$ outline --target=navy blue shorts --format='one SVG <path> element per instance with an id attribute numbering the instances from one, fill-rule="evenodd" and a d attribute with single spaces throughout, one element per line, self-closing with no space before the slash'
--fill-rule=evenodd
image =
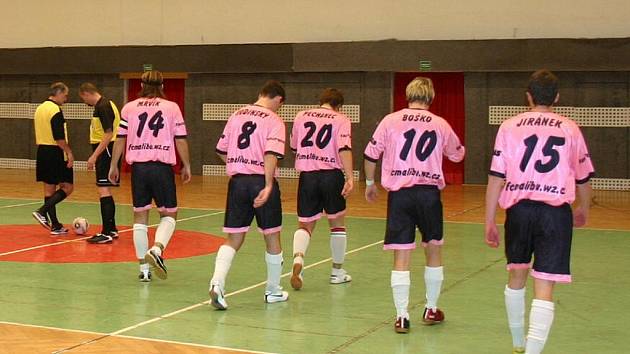
<path id="1" fill-rule="evenodd" d="M 132 195 L 134 211 L 140 211 L 152 209 L 152 202 L 154 202 L 160 212 L 177 212 L 177 199 L 175 182 L 173 169 L 171 165 L 159 162 L 136 162 L 131 165 L 131 179 Z"/>
<path id="2" fill-rule="evenodd" d="M 297 212 L 299 221 L 304 222 L 309 222 L 317 220 L 321 217 L 323 211 L 325 211 L 329 219 L 333 219 L 344 214 L 346 209 L 346 199 L 341 195 L 345 182 L 344 173 L 338 169 L 333 170 L 325 170 L 305 172 L 300 173 L 298 192 Z"/>
<path id="3" fill-rule="evenodd" d="M 231 177 L 229 181 L 226 208 L 223 231 L 227 233 L 240 233 L 248 231 L 255 216 L 259 229 L 266 235 L 281 231 L 282 219 L 281 197 L 278 183 L 274 180 L 272 191 L 266 203 L 257 209 L 253 207 L 254 200 L 265 186 L 265 177 L 262 175 L 250 175 L 238 174 Z"/>
<path id="4" fill-rule="evenodd" d="M 509 269 L 529 268 L 532 260 L 532 255 L 534 256 L 532 276 L 536 278 L 561 282 L 571 282 L 570 267 L 570 257 L 572 238 L 573 219 L 571 207 L 566 203 L 560 206 L 552 206 L 543 202 L 528 200 L 522 200 L 506 211 L 505 232 L 505 252 Z"/>
<path id="5" fill-rule="evenodd" d="M 422 245 L 432 244 L 439 245 L 443 244 L 443 210 L 440 195 L 440 191 L 436 186 L 428 185 L 417 185 L 388 193 L 387 222 L 384 249 L 415 249 L 416 228 L 420 231 L 422 238 Z"/>

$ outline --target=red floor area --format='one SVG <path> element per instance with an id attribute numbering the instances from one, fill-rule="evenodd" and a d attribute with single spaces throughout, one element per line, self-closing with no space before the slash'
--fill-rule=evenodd
<path id="1" fill-rule="evenodd" d="M 38 225 L 0 225 L 0 261 L 63 263 L 92 263 L 137 261 L 133 244 L 132 232 L 121 232 L 120 237 L 111 244 L 90 244 L 83 240 L 78 240 L 81 236 L 74 235 L 71 231 L 67 236 L 50 236 L 46 230 Z M 223 242 L 223 238 L 205 233 L 182 230 L 176 230 L 165 253 L 166 259 L 183 258 L 202 255 L 216 252 Z M 90 235 L 99 230 L 101 225 L 90 225 Z M 149 228 L 149 244 L 152 244 L 155 228 Z M 24 249 L 43 245 L 49 246 L 28 250 Z M 25 250 L 10 254 L 6 253 L 19 250 Z M 71 243 L 62 241 L 77 240 Z M 120 230 L 129 229 L 121 226 Z"/>

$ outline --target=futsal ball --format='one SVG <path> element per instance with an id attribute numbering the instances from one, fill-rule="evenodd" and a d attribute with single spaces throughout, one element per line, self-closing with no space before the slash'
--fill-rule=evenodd
<path id="1" fill-rule="evenodd" d="M 73 230 L 75 234 L 80 235 L 84 235 L 87 231 L 89 227 L 89 224 L 87 219 L 82 217 L 78 217 L 74 219 L 73 224 Z"/>

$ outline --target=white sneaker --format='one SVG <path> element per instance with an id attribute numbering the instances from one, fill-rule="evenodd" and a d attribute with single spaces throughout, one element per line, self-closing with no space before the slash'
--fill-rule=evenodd
<path id="1" fill-rule="evenodd" d="M 265 291 L 264 299 L 266 303 L 270 303 L 283 302 L 287 301 L 289 297 L 289 293 L 285 291 L 282 290 L 282 287 L 278 287 L 275 292 L 269 291 Z"/>
<path id="2" fill-rule="evenodd" d="M 141 271 L 138 278 L 140 282 L 151 282 L 151 272 L 148 270 L 141 270 Z"/>
<path id="3" fill-rule="evenodd" d="M 353 279 L 352 278 L 344 269 L 333 269 L 333 270 L 330 276 L 330 283 L 333 284 L 340 284 L 349 282 Z"/>
<path id="4" fill-rule="evenodd" d="M 211 305 L 219 310 L 225 310 L 229 307 L 225 299 L 224 292 L 220 284 L 216 283 L 210 283 L 209 294 L 211 298 Z"/>

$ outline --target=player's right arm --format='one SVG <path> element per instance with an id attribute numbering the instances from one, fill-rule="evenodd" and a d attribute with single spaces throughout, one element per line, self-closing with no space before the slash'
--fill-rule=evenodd
<path id="1" fill-rule="evenodd" d="M 119 177 L 119 173 L 118 164 L 121 157 L 125 149 L 128 130 L 128 122 L 126 118 L 125 111 L 126 106 L 123 108 L 122 116 L 119 125 L 117 135 L 117 139 L 114 143 L 112 153 L 110 168 L 108 176 L 110 182 L 114 183 L 118 183 Z"/>
<path id="2" fill-rule="evenodd" d="M 485 200 L 485 242 L 491 247 L 495 248 L 499 246 L 500 242 L 500 236 L 495 221 L 498 202 L 504 182 L 503 178 L 497 177 L 489 174 Z"/>
<path id="3" fill-rule="evenodd" d="M 230 130 L 229 128 L 231 121 L 231 119 L 229 119 L 225 126 L 223 131 L 218 141 L 216 146 L 215 151 L 218 157 L 225 163 L 226 163 L 226 159 L 228 150 L 229 142 L 229 134 Z"/>
<path id="4" fill-rule="evenodd" d="M 378 125 L 364 152 L 364 168 L 366 179 L 366 184 L 365 197 L 368 202 L 374 202 L 377 197 L 377 188 L 374 182 L 376 166 L 376 163 L 380 158 L 386 146 L 386 135 L 385 120 L 382 120 Z"/>
<path id="5" fill-rule="evenodd" d="M 506 148 L 504 140 L 503 129 L 502 125 L 497 132 L 488 180 L 485 202 L 485 242 L 491 247 L 495 248 L 499 246 L 500 242 L 500 236 L 495 221 L 498 202 L 500 197 L 506 174 L 506 164 L 504 150 Z"/>
<path id="6" fill-rule="evenodd" d="M 65 120 L 62 112 L 58 111 L 51 119 L 51 127 L 53 136 L 59 148 L 63 150 L 67 158 L 67 167 L 72 169 L 73 165 L 74 157 L 72 151 L 70 147 L 67 143 L 65 133 Z"/>
<path id="7" fill-rule="evenodd" d="M 115 142 L 114 142 L 112 154 L 110 167 L 108 177 L 110 181 L 115 184 L 118 183 L 119 178 L 119 174 L 118 163 L 124 151 L 126 143 L 126 135 L 124 136 L 119 136 Z"/>

